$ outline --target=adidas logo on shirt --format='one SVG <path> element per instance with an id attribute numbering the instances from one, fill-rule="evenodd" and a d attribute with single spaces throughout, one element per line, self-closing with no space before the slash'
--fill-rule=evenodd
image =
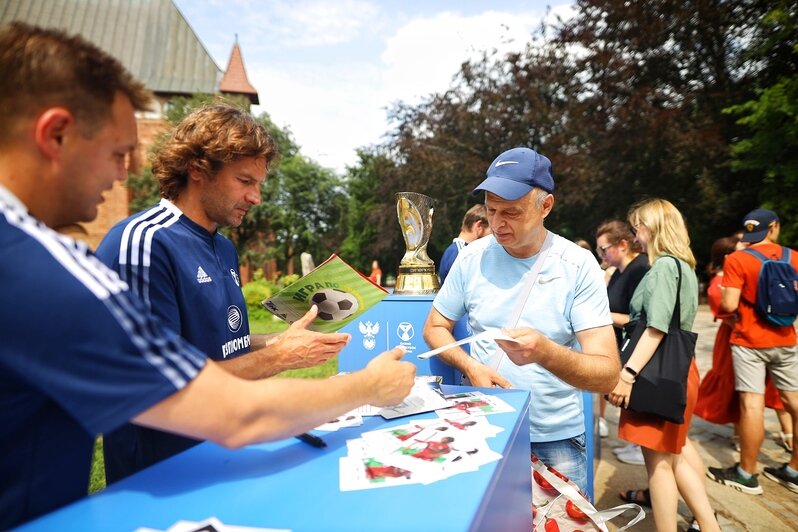
<path id="1" fill-rule="evenodd" d="M 196 278 L 198 283 L 202 284 L 203 283 L 207 283 L 212 282 L 212 278 L 205 272 L 201 266 L 199 266 L 197 272 Z"/>

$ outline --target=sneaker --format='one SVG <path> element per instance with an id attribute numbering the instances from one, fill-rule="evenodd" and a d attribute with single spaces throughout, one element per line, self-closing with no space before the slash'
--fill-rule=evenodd
<path id="1" fill-rule="evenodd" d="M 621 462 L 633 465 L 644 465 L 645 463 L 643 455 L 641 450 L 639 446 L 635 446 L 635 448 L 630 450 L 626 452 L 618 453 L 616 458 Z"/>
<path id="2" fill-rule="evenodd" d="M 686 532 L 700 532 L 700 526 L 698 523 L 697 519 L 693 518 L 692 518 L 690 526 L 686 529 Z M 717 521 L 717 512 L 714 512 L 714 516 L 716 521 Z"/>
<path id="3" fill-rule="evenodd" d="M 758 475 L 754 474 L 748 479 L 744 479 L 738 472 L 737 468 L 738 464 L 727 468 L 719 468 L 709 467 L 706 474 L 708 478 L 719 483 L 733 488 L 744 493 L 754 495 L 762 494 L 763 490 L 758 482 Z"/>
<path id="4" fill-rule="evenodd" d="M 771 480 L 778 483 L 792 491 L 798 494 L 798 476 L 792 476 L 785 470 L 788 464 L 784 463 L 780 468 L 764 467 L 764 475 Z"/>
<path id="5" fill-rule="evenodd" d="M 639 446 L 635 444 L 629 444 L 624 446 L 612 448 L 612 452 L 617 455 L 622 453 L 626 453 L 630 451 Z"/>
<path id="6" fill-rule="evenodd" d="M 600 438 L 605 438 L 609 436 L 609 432 L 607 423 L 605 419 L 600 417 L 598 423 L 599 434 Z"/>

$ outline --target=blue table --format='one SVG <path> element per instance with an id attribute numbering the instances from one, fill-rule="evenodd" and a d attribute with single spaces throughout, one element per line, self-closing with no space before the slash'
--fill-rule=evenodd
<path id="1" fill-rule="evenodd" d="M 321 434 L 329 446 L 325 449 L 316 449 L 294 439 L 252 446 L 234 451 L 205 443 L 128 478 L 103 491 L 22 526 L 24 531 L 131 531 L 141 526 L 165 529 L 181 519 L 199 521 L 214 515 L 226 524 L 281 528 L 289 528 L 295 531 L 458 531 L 473 530 L 530 531 L 532 527 L 528 426 L 529 392 L 514 390 L 481 390 L 499 396 L 515 408 L 515 412 L 488 416 L 492 424 L 502 426 L 505 430 L 487 441 L 492 449 L 504 455 L 502 460 L 480 467 L 478 471 L 457 475 L 429 485 L 412 485 L 347 492 L 339 491 L 339 457 L 347 455 L 346 440 L 358 437 L 362 432 L 404 423 L 417 418 L 436 417 L 431 413 L 387 421 L 379 417 L 365 418 L 362 426 Z M 474 389 L 465 387 L 443 386 L 446 393 Z"/>

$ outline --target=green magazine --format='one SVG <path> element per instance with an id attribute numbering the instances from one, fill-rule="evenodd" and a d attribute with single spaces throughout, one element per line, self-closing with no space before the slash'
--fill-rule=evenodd
<path id="1" fill-rule="evenodd" d="M 334 253 L 325 261 L 305 276 L 263 301 L 264 307 L 279 318 L 291 323 L 301 318 L 315 303 L 319 309 L 317 319 L 312 322 L 308 329 L 320 332 L 334 332 L 345 326 L 386 296 L 388 292 L 357 271 Z"/>

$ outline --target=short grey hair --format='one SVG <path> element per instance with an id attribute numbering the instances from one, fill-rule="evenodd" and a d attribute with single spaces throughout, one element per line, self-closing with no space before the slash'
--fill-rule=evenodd
<path id="1" fill-rule="evenodd" d="M 546 197 L 551 193 L 539 187 L 534 187 L 533 189 L 535 202 L 537 209 L 542 207 Z"/>

